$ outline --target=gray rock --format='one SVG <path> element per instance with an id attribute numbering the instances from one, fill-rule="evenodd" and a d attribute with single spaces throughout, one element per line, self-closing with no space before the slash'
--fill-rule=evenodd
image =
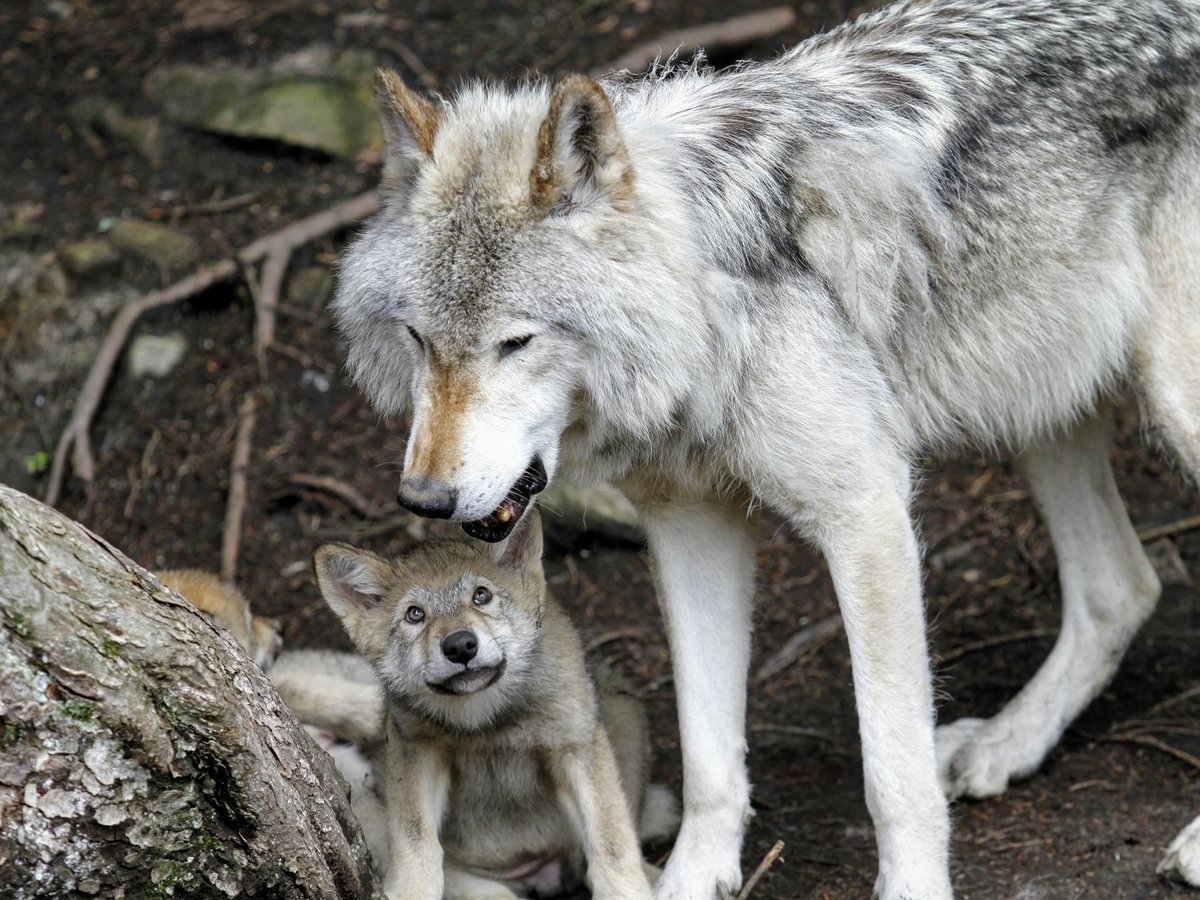
<path id="1" fill-rule="evenodd" d="M 88 276 L 117 266 L 120 262 L 120 254 L 109 241 L 97 238 L 88 238 L 66 244 L 59 250 L 58 258 L 65 271 L 77 276 Z"/>
<path id="2" fill-rule="evenodd" d="M 155 167 L 162 165 L 164 153 L 164 141 L 160 119 L 153 116 L 129 116 L 115 103 L 103 97 L 85 96 L 74 101 L 68 109 L 68 114 L 83 138 L 97 153 L 103 149 L 102 136 L 108 136 L 123 141 Z"/>
<path id="3" fill-rule="evenodd" d="M 152 263 L 168 274 L 178 273 L 197 264 L 200 258 L 200 248 L 197 242 L 188 235 L 163 225 L 136 219 L 125 219 L 116 223 L 108 234 L 113 245 L 122 251 L 141 258 Z"/>
<path id="4" fill-rule="evenodd" d="M 170 373 L 182 359 L 186 351 L 186 340 L 180 332 L 175 332 L 162 335 L 142 334 L 133 340 L 128 351 L 129 372 L 135 377 L 147 376 L 161 378 Z"/>
<path id="5" fill-rule="evenodd" d="M 234 136 L 272 139 L 342 157 L 379 156 L 382 140 L 373 99 L 372 78 L 374 63 L 370 56 L 359 51 L 348 51 L 335 57 L 328 48 L 318 47 L 289 57 L 264 70 L 249 70 L 228 66 L 166 65 L 151 71 L 144 84 L 145 93 L 159 105 L 168 121 Z"/>

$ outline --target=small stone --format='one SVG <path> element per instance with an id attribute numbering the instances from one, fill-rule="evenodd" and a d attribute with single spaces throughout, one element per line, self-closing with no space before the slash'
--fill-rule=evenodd
<path id="1" fill-rule="evenodd" d="M 183 233 L 163 225 L 135 219 L 125 219 L 116 223 L 108 234 L 113 245 L 123 252 L 131 254 L 153 263 L 166 273 L 177 273 L 196 264 L 200 257 L 200 247 L 194 239 Z"/>
<path id="2" fill-rule="evenodd" d="M 186 351 L 186 340 L 181 333 L 175 332 L 163 335 L 140 335 L 131 343 L 128 355 L 130 374 L 136 377 L 147 376 L 161 378 L 170 373 L 182 359 Z"/>
<path id="3" fill-rule="evenodd" d="M 120 261 L 120 253 L 106 240 L 95 238 L 88 238 L 65 245 L 59 252 L 58 256 L 61 264 L 70 273 L 77 276 L 86 276 L 117 266 Z"/>

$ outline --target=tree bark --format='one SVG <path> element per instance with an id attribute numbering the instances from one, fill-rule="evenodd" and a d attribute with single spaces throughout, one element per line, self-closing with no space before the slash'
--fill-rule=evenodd
<path id="1" fill-rule="evenodd" d="M 104 540 L 29 497 L 0 485 L 0 897 L 108 897 L 381 898 L 381 893 L 342 782 L 328 757 L 309 739 L 260 670 L 209 620 Z"/>

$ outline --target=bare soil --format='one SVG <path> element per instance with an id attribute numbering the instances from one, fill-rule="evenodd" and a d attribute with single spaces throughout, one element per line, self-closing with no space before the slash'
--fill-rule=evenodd
<path id="1" fill-rule="evenodd" d="M 117 141 L 95 148 L 77 134 L 64 110 L 78 96 L 103 95 L 138 116 L 156 112 L 140 92 L 145 73 L 163 61 L 264 63 L 315 41 L 372 49 L 413 81 L 449 89 L 466 76 L 513 81 L 530 73 L 589 69 L 660 33 L 761 7 L 766 3 L 664 0 L 541 2 L 379 1 L 352 11 L 378 14 L 369 26 L 343 19 L 344 5 L 314 0 L 54 0 L 9 0 L 1 9 L 0 195 L 7 210 L 36 208 L 36 231 L 22 246 L 41 254 L 93 233 L 106 216 L 142 215 L 253 191 L 255 203 L 234 211 L 166 218 L 199 241 L 213 259 L 282 224 L 371 186 L 378 174 L 369 167 L 259 142 L 233 141 L 197 131 L 168 128 L 165 162 L 157 169 Z M 1157 880 L 1153 868 L 1172 836 L 1200 810 L 1200 770 L 1143 739 L 1200 757 L 1200 697 L 1146 712 L 1200 683 L 1200 614 L 1187 571 L 1200 571 L 1200 533 L 1184 530 L 1153 544 L 1176 572 L 1155 616 L 1137 639 L 1115 681 L 1072 728 L 1039 774 L 996 800 L 955 805 L 954 878 L 960 896 L 970 898 L 1164 898 L 1189 892 Z M 115 377 L 92 432 L 99 470 L 91 487 L 71 478 L 60 507 L 149 567 L 218 566 L 237 407 L 257 381 L 251 342 L 253 311 L 244 288 L 230 285 L 144 317 L 137 333 L 184 332 L 189 352 L 166 379 Z M 283 617 L 288 646 L 347 646 L 339 626 L 320 602 L 307 574 L 310 551 L 320 539 L 350 539 L 387 553 L 408 546 L 420 528 L 403 519 L 368 520 L 328 494 L 291 483 L 296 474 L 332 476 L 390 510 L 403 437 L 400 425 L 379 422 L 342 373 L 343 352 L 320 305 L 282 316 L 255 438 L 239 582 L 260 612 Z M 1059 615 L 1056 567 L 1044 530 L 1008 461 L 971 457 L 927 462 L 918 506 L 928 554 L 928 601 L 942 720 L 992 713 L 1030 677 L 1051 646 Z M 847 647 L 837 631 L 784 670 L 750 685 L 749 740 L 755 807 L 743 856 L 748 873 L 778 838 L 787 849 L 754 892 L 755 898 L 868 897 L 877 859 L 865 804 Z M 553 588 L 598 650 L 627 673 L 649 703 L 658 751 L 657 776 L 678 789 L 680 778 L 670 667 L 642 548 L 569 531 L 548 518 L 548 568 Z M 769 517 L 763 522 L 754 671 L 799 630 L 837 611 L 826 568 L 818 555 Z M 25 469 L 31 454 L 51 450 L 79 385 L 78 377 L 33 387 L 6 376 L 0 383 L 0 480 L 39 496 L 44 478 Z M 1119 482 L 1139 528 L 1196 514 L 1196 494 L 1141 440 L 1134 406 L 1118 410 L 1120 437 L 1113 456 Z M 803 2 L 793 32 L 717 55 L 717 61 L 766 56 L 864 6 L 853 2 Z M 0 377 L 35 330 L 18 309 L 0 309 Z M 161 286 L 160 273 L 128 263 L 109 280 L 144 291 Z M 330 239 L 307 249 L 292 266 L 331 264 L 340 243 Z"/>

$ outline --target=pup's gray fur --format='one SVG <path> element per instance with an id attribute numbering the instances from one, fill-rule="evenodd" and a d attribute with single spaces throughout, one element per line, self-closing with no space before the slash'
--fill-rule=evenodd
<path id="1" fill-rule="evenodd" d="M 658 873 L 641 860 L 637 840 L 668 837 L 677 821 L 673 801 L 662 787 L 647 783 L 651 745 L 643 707 L 608 670 L 588 671 L 577 632 L 546 589 L 542 571 L 540 522 L 534 513 L 503 547 L 431 541 L 391 561 L 339 543 L 320 546 L 313 563 L 322 593 L 371 667 L 365 676 L 358 658 L 339 654 L 283 655 L 271 676 L 301 721 L 353 738 L 374 760 L 385 795 L 386 836 L 365 823 L 369 846 L 391 845 L 380 860 L 391 900 L 495 900 L 533 889 L 546 896 L 587 877 L 595 897 L 620 900 L 652 897 L 648 878 Z M 471 659 L 462 663 L 451 645 L 464 632 L 474 641 Z M 378 801 L 367 793 L 368 817 L 378 822 Z M 352 774 L 362 768 L 361 756 L 344 760 Z"/>
<path id="2" fill-rule="evenodd" d="M 1069 723 L 1107 681 L 1160 591 L 1112 484 L 1101 401 L 1125 383 L 1139 390 L 1149 418 L 1189 472 L 1200 475 L 1200 7 L 1192 0 L 913 0 L 808 41 L 776 61 L 717 75 L 696 67 L 598 84 L 581 76 L 511 89 L 469 86 L 450 102 L 425 101 L 385 72 L 379 80 L 390 150 L 384 168 L 385 207 L 346 254 L 336 307 L 353 374 L 383 413 L 414 412 L 400 496 L 409 506 L 469 523 L 474 532 L 498 537 L 525 506 L 534 470 L 620 483 L 641 508 L 656 561 L 676 673 L 685 775 L 684 825 L 658 888 L 659 900 L 708 900 L 737 890 L 740 838 L 748 805 L 743 718 L 753 576 L 747 509 L 765 503 L 786 516 L 827 554 L 850 641 L 867 791 L 879 848 L 878 893 L 887 898 L 948 898 L 948 816 L 943 793 L 987 796 L 1036 768 Z M 935 738 L 917 542 L 909 511 L 915 453 L 963 446 L 1013 448 L 1049 524 L 1060 561 L 1065 611 L 1061 639 L 1035 680 L 994 719 L 951 724 Z"/>

